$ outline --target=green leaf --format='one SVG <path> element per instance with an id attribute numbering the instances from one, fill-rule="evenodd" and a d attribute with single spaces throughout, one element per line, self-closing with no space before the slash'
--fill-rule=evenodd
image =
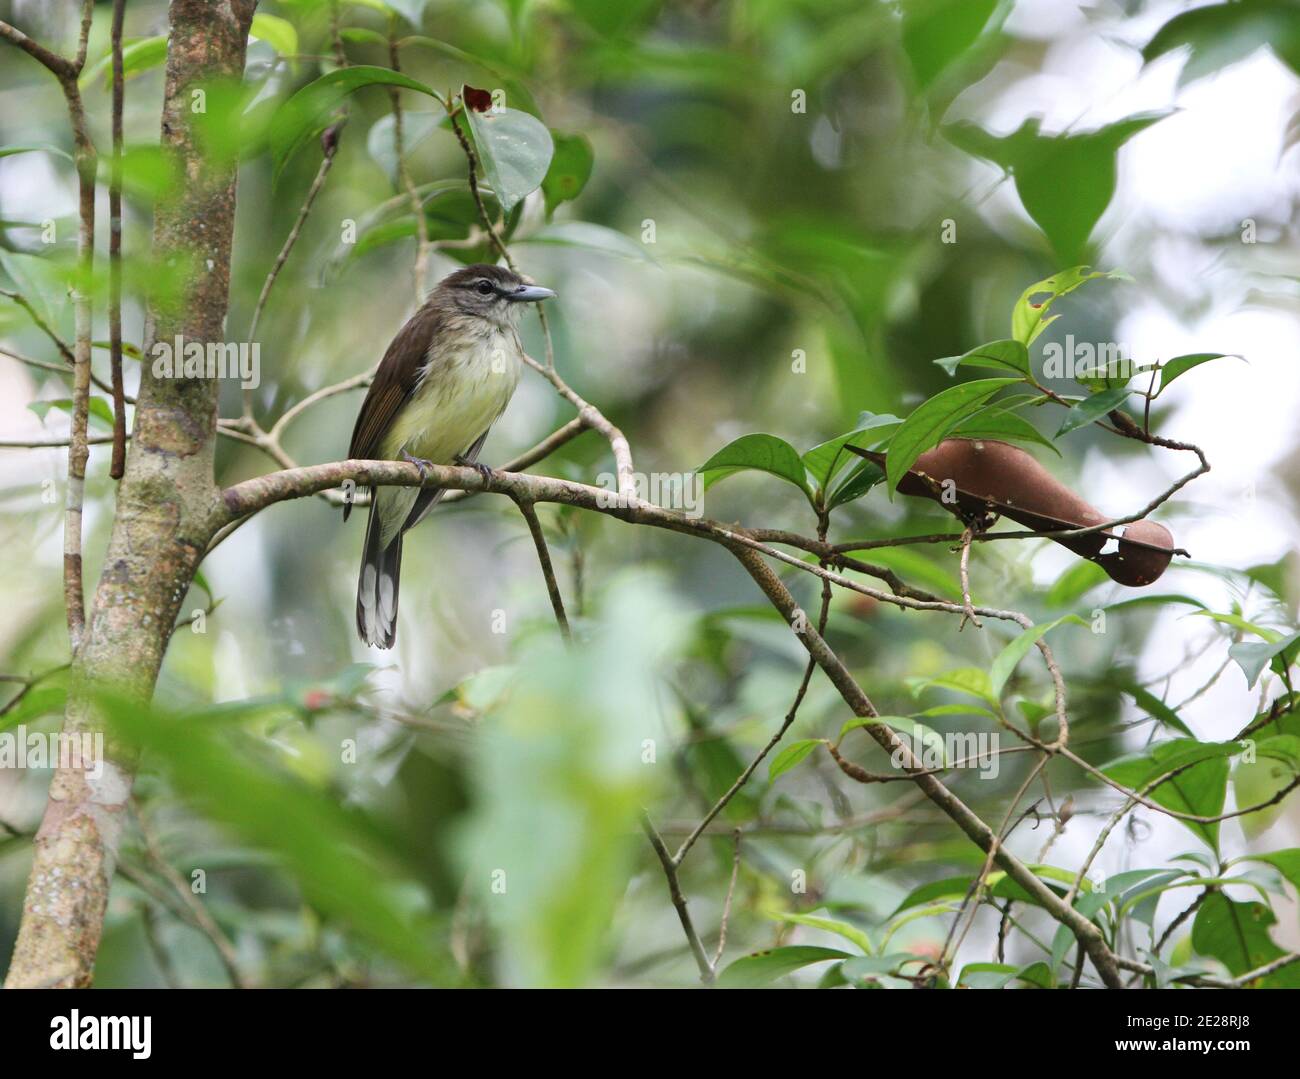
<path id="1" fill-rule="evenodd" d="M 618 3 L 610 3 L 606 0 L 569 0 L 569 5 L 575 15 L 593 29 L 604 35 L 625 34 L 636 29 L 646 19 L 654 15 L 659 7 L 655 0 L 622 0 Z"/>
<path id="2" fill-rule="evenodd" d="M 121 164 L 122 187 L 124 192 L 150 205 L 163 200 L 180 186 L 181 178 L 175 159 L 156 145 L 137 145 L 124 148 Z M 104 156 L 97 160 L 102 181 L 106 183 L 111 173 L 111 161 Z"/>
<path id="3" fill-rule="evenodd" d="M 743 435 L 718 451 L 695 471 L 704 476 L 706 489 L 727 476 L 743 470 L 757 470 L 779 477 L 795 485 L 811 497 L 805 466 L 797 451 L 787 442 L 779 437 L 764 433 Z"/>
<path id="4" fill-rule="evenodd" d="M 1284 0 L 1252 0 L 1252 2 L 1212 4 L 1179 14 L 1165 23 L 1143 50 L 1144 60 L 1148 63 L 1175 49 L 1187 48 L 1188 58 L 1180 73 L 1178 85 L 1183 86 L 1241 60 L 1263 47 L 1268 47 L 1295 71 L 1300 72 L 1300 29 L 1293 6 Z"/>
<path id="5" fill-rule="evenodd" d="M 1133 136 L 1170 115 L 1173 110 L 1136 114 L 1092 131 L 1042 135 L 1038 116 L 1029 118 L 1016 131 L 1004 136 L 995 135 L 967 121 L 944 127 L 944 134 L 962 150 L 990 159 L 1012 175 L 1024 209 L 1044 233 L 1060 259 L 1074 262 L 1086 258 L 1091 233 L 1111 202 L 1116 187 L 1118 150 Z"/>
<path id="6" fill-rule="evenodd" d="M 961 899 L 967 894 L 975 880 L 975 875 L 960 875 L 926 883 L 916 888 L 899 904 L 890 917 L 895 918 L 904 911 L 950 898 Z M 999 898 L 1007 898 L 1038 904 L 1035 899 L 1003 871 L 998 870 L 988 874 L 985 885 L 990 893 Z M 1076 873 L 1048 865 L 1029 865 L 1029 869 L 1046 884 L 1061 894 L 1075 882 Z M 1091 894 L 1093 885 L 1085 878 L 1081 891 L 1085 894 Z"/>
<path id="7" fill-rule="evenodd" d="M 1013 412 L 995 405 L 983 408 L 957 424 L 946 437 L 973 439 L 986 439 L 1042 445 L 1059 455 L 1060 451 L 1052 441 L 1041 434 L 1028 420 Z"/>
<path id="8" fill-rule="evenodd" d="M 283 18 L 263 12 L 259 12 L 253 16 L 250 32 L 251 36 L 265 43 L 282 56 L 289 57 L 291 70 L 296 70 L 297 66 L 296 56 L 300 53 L 297 31 L 293 24 Z"/>
<path id="9" fill-rule="evenodd" d="M 1284 734 L 1265 738 L 1256 745 L 1257 756 L 1281 761 L 1287 765 L 1293 773 L 1300 773 L 1300 735 Z"/>
<path id="10" fill-rule="evenodd" d="M 1087 560 L 1080 560 L 1073 563 L 1057 579 L 1048 590 L 1044 597 L 1045 604 L 1050 607 L 1060 607 L 1072 603 L 1094 588 L 1110 579 L 1103 569 L 1095 563 Z"/>
<path id="11" fill-rule="evenodd" d="M 114 425 L 114 418 L 112 408 L 104 398 L 92 397 L 88 401 L 88 418 L 99 423 L 110 431 Z M 72 399 L 58 399 L 56 400 L 40 400 L 28 403 L 28 408 L 43 421 L 52 408 L 71 414 L 73 409 Z"/>
<path id="12" fill-rule="evenodd" d="M 270 125 L 269 144 L 273 161 L 275 179 L 279 177 L 291 155 L 313 136 L 328 126 L 330 114 L 348 95 L 365 86 L 384 85 L 414 90 L 441 100 L 440 96 L 431 88 L 401 73 L 377 66 L 358 65 L 336 70 L 322 76 L 298 91 L 276 111 Z"/>
<path id="13" fill-rule="evenodd" d="M 67 692 L 67 675 L 65 671 L 44 680 L 26 692 L 19 701 L 0 716 L 0 730 L 8 730 L 48 716 L 63 714 L 66 706 Z"/>
<path id="14" fill-rule="evenodd" d="M 1223 811 L 1229 768 L 1228 757 L 1241 752 L 1241 742 L 1204 743 L 1188 738 L 1158 744 L 1145 753 L 1123 758 L 1104 767 L 1104 773 L 1128 788 L 1140 789 L 1165 774 L 1187 765 L 1187 769 L 1153 789 L 1145 797 L 1169 809 L 1200 816 L 1215 816 Z M 1217 853 L 1219 824 L 1180 820 L 1182 824 L 1204 840 Z"/>
<path id="15" fill-rule="evenodd" d="M 963 968 L 957 980 L 957 985 L 975 989 L 1002 989 L 1017 977 L 1018 969 L 1012 965 L 987 962 L 967 963 Z"/>
<path id="16" fill-rule="evenodd" d="M 774 919 L 818 929 L 836 934 L 848 940 L 860 949 L 865 956 L 874 955 L 874 950 L 866 933 L 858 927 L 843 921 L 826 917 L 782 911 L 768 911 L 768 916 Z"/>
<path id="17" fill-rule="evenodd" d="M 1006 339 L 984 344 L 960 356 L 941 359 L 934 361 L 952 375 L 960 365 L 990 368 L 1021 375 L 1027 378 L 1030 374 L 1029 356 L 1026 344 L 1018 340 Z"/>
<path id="18" fill-rule="evenodd" d="M 1219 891 L 1208 895 L 1197 911 L 1192 930 L 1192 944 L 1198 954 L 1220 960 L 1233 976 L 1240 976 L 1286 953 L 1272 940 L 1269 930 L 1277 922 L 1274 913 L 1263 903 L 1234 901 Z M 1292 967 L 1279 972 L 1287 976 L 1280 984 L 1293 986 L 1300 982 L 1300 972 Z"/>
<path id="19" fill-rule="evenodd" d="M 1243 860 L 1264 862 L 1274 867 L 1289 881 L 1293 888 L 1300 894 L 1300 848 L 1289 848 L 1280 851 L 1242 855 Z"/>
<path id="20" fill-rule="evenodd" d="M 1088 624 L 1077 615 L 1069 614 L 1048 623 L 1038 624 L 1023 631 L 1003 649 L 995 659 L 990 670 L 989 683 L 991 696 L 997 698 L 1017 665 L 1042 636 L 1054 628 L 1068 622 L 1083 625 Z"/>
<path id="21" fill-rule="evenodd" d="M 864 414 L 857 427 L 853 430 L 813 447 L 802 455 L 804 465 L 817 487 L 825 491 L 843 468 L 858 459 L 844 449 L 846 443 L 862 441 L 867 432 L 876 431 L 878 438 L 879 429 L 901 424 L 901 420 L 890 414 L 878 415 Z"/>
<path id="22" fill-rule="evenodd" d="M 847 474 L 842 482 L 833 490 L 826 503 L 826 509 L 833 509 L 861 497 L 885 479 L 884 471 L 873 462 L 861 459 Z"/>
<path id="23" fill-rule="evenodd" d="M 823 739 L 805 739 L 794 742 L 787 746 L 770 761 L 768 779 L 771 782 L 803 761 L 820 745 L 825 744 Z"/>
<path id="24" fill-rule="evenodd" d="M 1185 355 L 1173 358 L 1161 367 L 1160 376 L 1160 384 L 1156 396 L 1163 392 L 1173 381 L 1194 368 L 1208 362 L 1222 358 L 1242 358 L 1233 354 L 1205 353 Z"/>
<path id="25" fill-rule="evenodd" d="M 914 0 L 902 7 L 900 43 L 910 63 L 918 88 L 925 92 L 969 50 L 985 31 L 999 7 L 999 0 Z"/>
<path id="26" fill-rule="evenodd" d="M 1059 438 L 1063 435 L 1098 420 L 1120 405 L 1133 391 L 1123 387 L 1115 387 L 1100 392 L 1083 399 L 1068 410 L 1055 437 Z"/>
<path id="27" fill-rule="evenodd" d="M 1124 683 L 1119 686 L 1120 691 L 1133 698 L 1136 705 L 1158 721 L 1190 737 L 1194 737 L 1193 732 L 1185 724 L 1174 710 L 1148 690 L 1134 683 Z"/>
<path id="28" fill-rule="evenodd" d="M 1055 983 L 1051 969 L 1046 963 L 1039 961 L 1020 967 L 1016 974 L 1017 979 L 1022 981 L 1031 986 L 1042 989 L 1050 989 L 1055 987 Z"/>
<path id="29" fill-rule="evenodd" d="M 373 29 L 362 27 L 348 27 L 340 30 L 340 37 L 346 41 L 358 44 L 375 45 L 386 49 L 388 45 L 388 40 L 386 36 Z M 402 39 L 402 43 L 421 43 L 422 39 L 415 36 Z"/>
<path id="30" fill-rule="evenodd" d="M 890 490 L 894 489 L 921 454 L 937 445 L 960 420 L 976 411 L 999 390 L 1021 380 L 1013 378 L 991 378 L 958 384 L 941 392 L 919 406 L 902 424 L 891 440 L 886 460 L 886 471 Z"/>
<path id="31" fill-rule="evenodd" d="M 510 108 L 480 112 L 466 106 L 464 111 L 487 179 L 506 213 L 530 193 L 538 189 L 547 175 L 554 151 L 554 145 L 550 132 L 537 118 L 525 112 Z"/>
<path id="32" fill-rule="evenodd" d="M 1131 913 L 1133 920 L 1150 927 L 1157 909 L 1160 896 L 1192 874 L 1186 869 L 1156 869 L 1152 868 L 1121 873 L 1108 878 L 1101 893 L 1102 900 L 1106 903 L 1113 902 L 1116 913 L 1120 918 Z"/>
<path id="33" fill-rule="evenodd" d="M 759 988 L 809 965 L 831 960 L 852 958 L 850 953 L 828 948 L 809 946 L 791 946 L 753 953 L 735 961 L 722 972 L 718 980 L 718 986 L 725 988 Z"/>
<path id="34" fill-rule="evenodd" d="M 971 667 L 956 669 L 939 676 L 913 684 L 913 693 L 918 694 L 926 688 L 943 688 L 979 697 L 996 707 L 999 698 L 992 692 L 989 675 L 980 668 Z"/>
<path id="35" fill-rule="evenodd" d="M 1290 599 L 1289 581 L 1296 575 L 1297 566 L 1300 562 L 1295 552 L 1288 552 L 1281 557 L 1271 562 L 1258 564 L 1247 568 L 1245 572 L 1250 579 L 1258 583 L 1274 596 L 1284 601 Z"/>
<path id="36" fill-rule="evenodd" d="M 1249 621 L 1234 613 L 1216 612 L 1205 610 L 1194 611 L 1192 615 L 1208 617 L 1215 621 L 1255 635 L 1269 642 L 1277 642 L 1282 638 L 1282 634 L 1276 630 L 1261 626 Z"/>
<path id="37" fill-rule="evenodd" d="M 1300 643 L 1300 631 L 1278 641 L 1265 643 L 1241 642 L 1232 645 L 1228 651 L 1229 656 L 1239 664 L 1246 678 L 1249 687 L 1253 688 L 1260 674 L 1273 660 L 1278 659 L 1285 670 L 1295 658 L 1297 644 Z"/>
<path id="38" fill-rule="evenodd" d="M 1232 770 L 1232 783 L 1236 805 L 1240 807 L 1261 806 L 1257 810 L 1243 815 L 1237 820 L 1248 842 L 1253 842 L 1277 822 L 1278 818 L 1289 810 L 1283 793 L 1294 783 L 1296 776 L 1296 765 L 1289 760 L 1280 763 L 1274 754 L 1265 752 L 1265 745 L 1273 740 L 1265 738 L 1257 744 L 1255 761 L 1237 760 Z M 1297 736 L 1281 735 L 1289 742 Z"/>
<path id="39" fill-rule="evenodd" d="M 122 50 L 123 79 L 126 81 L 148 70 L 162 65 L 166 59 L 167 39 L 163 34 L 124 43 Z M 112 56 L 110 51 L 83 72 L 78 79 L 78 85 L 84 92 L 102 73 L 106 90 L 111 86 L 112 72 Z"/>
<path id="40" fill-rule="evenodd" d="M 837 968 L 846 981 L 856 983 L 868 982 L 875 986 L 875 979 L 881 976 L 891 976 L 906 963 L 919 964 L 925 962 L 914 955 L 906 952 L 897 952 L 878 956 L 856 957 L 845 961 Z"/>
<path id="41" fill-rule="evenodd" d="M 396 125 L 393 113 L 386 113 L 373 124 L 367 134 L 366 145 L 368 154 L 384 171 L 391 181 L 399 179 L 399 166 L 396 149 Z M 403 121 L 403 153 L 408 155 L 434 132 L 446 119 L 445 115 L 404 110 Z"/>
<path id="42" fill-rule="evenodd" d="M 1147 606 L 1188 605 L 1202 609 L 1206 609 L 1204 603 L 1194 597 L 1185 594 L 1171 593 L 1163 593 L 1129 598 L 1107 605 L 1105 611 L 1112 612 Z"/>
<path id="43" fill-rule="evenodd" d="M 561 203 L 574 200 L 580 195 L 591 175 L 594 163 L 594 152 L 589 139 L 584 134 L 568 135 L 552 131 L 554 153 L 542 185 L 548 219 Z"/>
<path id="44" fill-rule="evenodd" d="M 1012 337 L 1028 346 L 1057 316 L 1046 317 L 1054 301 L 1091 281 L 1101 279 L 1125 279 L 1125 275 L 1117 271 L 1092 271 L 1086 266 L 1078 266 L 1059 272 L 1032 285 L 1024 291 L 1013 309 L 1012 320 Z"/>
<path id="45" fill-rule="evenodd" d="M 1029 724 L 1032 731 L 1036 732 L 1043 719 L 1050 715 L 1054 714 L 1054 707 L 1042 701 L 1029 700 L 1021 698 L 1015 701 L 1017 709 Z"/>
<path id="46" fill-rule="evenodd" d="M 634 261 L 656 262 L 645 246 L 614 229 L 585 221 L 561 221 L 552 223 L 537 231 L 515 241 L 517 245 L 534 244 L 578 248 Z"/>
<path id="47" fill-rule="evenodd" d="M 994 712 L 987 708 L 978 705 L 958 704 L 935 705 L 916 714 L 921 717 L 956 715 L 970 716 L 977 715 L 993 719 L 997 718 Z"/>
<path id="48" fill-rule="evenodd" d="M 47 323 L 55 324 L 59 313 L 66 305 L 70 285 L 65 266 L 54 259 L 7 250 L 0 248 L 0 265 L 16 286 L 16 290 L 22 293 Z M 7 306 L 10 302 L 6 297 L 0 297 L 0 306 Z"/>
<path id="49" fill-rule="evenodd" d="M 47 152 L 63 158 L 70 162 L 74 160 L 72 155 L 60 148 L 50 145 L 21 145 L 0 148 L 0 158 L 31 152 Z"/>

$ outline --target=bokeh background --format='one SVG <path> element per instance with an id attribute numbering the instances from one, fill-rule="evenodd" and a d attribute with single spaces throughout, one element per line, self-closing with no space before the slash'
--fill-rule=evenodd
<path id="1" fill-rule="evenodd" d="M 497 88 L 556 132 L 589 140 L 594 167 L 579 197 L 549 211 L 540 192 L 528 198 L 510 239 L 521 269 L 560 294 L 549 308 L 558 370 L 628 433 L 640 472 L 687 473 L 740 433 L 770 431 L 803 450 L 851 428 L 862 411 L 904 413 L 950 382 L 933 361 L 1007 335 L 1011 308 L 1027 285 L 1076 262 L 1128 273 L 1068 295 L 1040 341 L 1120 342 L 1139 363 L 1206 351 L 1240 354 L 1189 373 L 1156 406 L 1157 430 L 1203 446 L 1214 468 L 1158 512 L 1189 553 L 1152 589 L 1293 632 L 1300 255 L 1293 218 L 1300 185 L 1300 10 L 1252 3 L 1253 19 L 1195 21 L 1165 52 L 1149 46 L 1173 17 L 1206 5 L 1135 0 L 957 0 L 896 4 L 852 0 L 393 1 L 341 5 L 349 62 L 388 64 L 384 38 L 395 26 L 404 71 L 438 89 Z M 193 883 L 244 979 L 266 985 L 691 985 L 696 976 L 659 868 L 636 823 L 641 805 L 678 841 L 781 723 L 802 673 L 802 649 L 726 552 L 706 542 L 541 506 L 582 649 L 562 652 L 524 522 L 503 500 L 475 498 L 444 509 L 408 538 L 398 647 L 382 654 L 357 643 L 351 617 L 362 526 L 319 499 L 277 505 L 237 532 L 208 559 L 185 608 L 208 613 L 175 635 L 158 690 L 159 707 L 179 722 L 146 753 L 136 799 L 145 830 L 128 836 L 96 976 L 99 985 L 224 985 L 230 973 L 167 870 Z M 764 766 L 687 859 L 681 877 L 700 934 L 714 947 L 733 864 L 732 828 L 744 836 L 723 962 L 774 943 L 843 944 L 779 913 L 828 913 L 879 934 L 915 886 L 977 870 L 983 856 L 902 785 L 858 787 L 817 756 L 769 784 Z M 352 96 L 336 163 L 261 319 L 257 413 L 267 424 L 306 394 L 372 366 L 413 307 L 414 228 L 395 175 L 389 95 L 375 87 Z M 1144 686 L 1207 742 L 1232 737 L 1280 683 L 1269 673 L 1253 690 L 1226 652 L 1241 632 L 1172 602 L 1110 611 L 1104 635 L 1068 625 L 1052 637 L 1068 681 L 1075 743 L 1098 764 L 1168 736 L 1124 687 Z M 26 677 L 64 664 L 60 509 L 40 497 L 65 476 L 63 450 L 0 448 L 0 527 L 6 566 L 0 640 L 3 672 Z M 843 595 L 833 603 L 830 637 L 882 712 L 905 715 L 962 697 L 916 684 L 960 667 L 986 667 L 1010 636 Z M 36 294 L 66 338 L 73 318 L 56 269 L 75 249 L 75 174 L 64 156 L 38 150 L 0 157 L 0 264 L 6 284 Z M 274 182 L 268 155 L 251 151 L 241 170 L 228 339 L 244 340 L 257 296 L 321 159 L 313 141 Z M 1093 611 L 1137 594 L 1065 574 L 1079 563 L 1057 546 L 1035 543 L 981 545 L 972 560 L 973 596 L 1044 619 Z M 1189 468 L 1188 459 L 1089 429 L 1035 454 L 1105 513 L 1132 513 Z M 330 3 L 262 3 L 295 33 L 250 45 L 247 73 L 255 118 L 331 67 Z M 0 771 L 0 964 L 12 945 L 48 772 Z M 71 146 L 58 88 L 38 66 L 8 46 L 0 54 L 0 147 Z M 0 441 L 66 436 L 66 376 L 0 356 Z M 1127 139 L 1085 139 L 1052 174 L 1055 190 L 1032 218 L 1004 167 L 1033 135 L 1082 134 L 1149 112 L 1160 118 Z M 717 520 L 813 531 L 811 513 L 792 487 L 754 473 L 709 488 L 703 510 Z M 416 184 L 464 180 L 465 160 L 435 100 L 405 92 L 408 170 Z M 1182 825 L 1142 809 L 1104 848 L 1095 875 L 1156 866 L 1207 844 Z M 951 518 L 878 489 L 835 514 L 833 540 L 951 530 Z M 482 454 L 500 464 L 570 418 L 569 406 L 529 374 Z M 1076 813 L 1050 850 L 1051 864 L 1077 868 L 1120 795 L 1053 764 L 1052 799 L 1073 793 Z M 324 400 L 289 428 L 284 447 L 301 464 L 343 458 L 360 395 Z M 469 195 L 454 185 L 427 202 L 433 281 L 473 254 Z M 1221 828 L 1221 857 L 1300 845 L 1293 806 Z M 958 596 L 956 555 L 943 545 L 873 553 L 917 585 Z M 92 453 L 86 521 L 87 580 L 96 577 L 114 506 L 106 446 Z M 127 143 L 156 145 L 162 71 L 138 70 L 127 84 Z M 1024 764 L 1009 755 L 995 780 L 961 773 L 953 788 L 988 820 L 1001 821 Z M 67 49 L 76 4 L 0 3 L 0 16 Z M 585 480 L 612 469 L 606 445 L 589 432 L 534 470 Z M 849 714 L 819 674 L 789 738 L 833 736 Z M 124 223 L 127 258 L 148 254 L 151 172 L 141 149 Z M 53 363 L 59 357 L 19 308 L 0 299 L 0 348 Z M 952 918 L 934 915 L 899 926 L 889 949 L 937 957 Z M 254 448 L 222 439 L 217 478 L 227 484 L 276 467 Z M 58 679 L 0 722 L 54 729 Z M 1267 765 L 1235 770 L 1228 806 L 1257 799 L 1279 776 Z M 961 948 L 963 963 L 992 959 L 998 914 L 986 909 Z M 165 34 L 165 4 L 132 0 L 127 37 Z M 1278 944 L 1298 942 L 1292 895 L 1272 881 Z M 99 146 L 109 141 L 102 68 L 85 90 Z M 1049 683 L 1031 656 L 1008 698 L 1040 701 Z M 1035 861 L 1053 823 L 1018 828 L 1011 847 Z M 1044 958 L 1033 938 L 1012 933 L 1011 963 Z M 128 296 L 125 338 L 140 343 L 144 310 Z M 1160 900 L 1158 929 L 1189 902 L 1186 889 Z M 106 53 L 107 5 L 99 5 L 90 59 Z M 808 610 L 816 609 L 811 577 L 784 574 Z M 931 721 L 939 730 L 993 729 L 956 715 Z M 540 357 L 543 340 L 530 317 L 525 342 Z M 240 412 L 232 385 L 222 415 Z"/>

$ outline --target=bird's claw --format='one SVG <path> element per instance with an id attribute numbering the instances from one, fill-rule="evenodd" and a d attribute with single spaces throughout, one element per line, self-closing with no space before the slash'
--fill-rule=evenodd
<path id="1" fill-rule="evenodd" d="M 493 469 L 489 466 L 477 460 L 470 460 L 462 455 L 457 455 L 454 459 L 455 463 L 462 466 L 474 468 L 482 479 L 485 486 L 491 481 L 493 473 Z"/>
<path id="2" fill-rule="evenodd" d="M 402 460 L 408 463 L 414 464 L 419 472 L 422 483 L 427 479 L 428 469 L 433 466 L 433 462 L 427 459 L 416 457 L 403 450 L 401 453 Z"/>

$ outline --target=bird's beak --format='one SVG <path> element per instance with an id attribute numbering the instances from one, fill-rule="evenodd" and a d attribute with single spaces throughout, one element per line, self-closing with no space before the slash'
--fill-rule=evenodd
<path id="1" fill-rule="evenodd" d="M 511 293 L 507 294 L 505 298 L 510 302 L 535 302 L 555 297 L 556 293 L 551 289 L 535 285 L 520 285 Z"/>

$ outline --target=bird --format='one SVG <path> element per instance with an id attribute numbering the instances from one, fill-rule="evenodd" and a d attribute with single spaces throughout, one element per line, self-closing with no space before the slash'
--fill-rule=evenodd
<path id="1" fill-rule="evenodd" d="M 348 457 L 355 460 L 400 460 L 416 464 L 423 478 L 429 466 L 455 463 L 477 467 L 487 478 L 491 471 L 477 460 L 492 425 L 505 410 L 519 382 L 524 354 L 516 325 L 525 305 L 555 297 L 553 290 L 531 283 L 513 270 L 498 265 L 474 264 L 458 269 L 440 281 L 391 342 L 378 367 L 355 422 Z M 357 590 L 356 621 L 359 636 L 365 644 L 388 650 L 395 642 L 403 535 L 425 518 L 444 493 L 440 487 L 373 487 Z M 352 508 L 350 500 L 344 507 L 345 522 Z"/>

